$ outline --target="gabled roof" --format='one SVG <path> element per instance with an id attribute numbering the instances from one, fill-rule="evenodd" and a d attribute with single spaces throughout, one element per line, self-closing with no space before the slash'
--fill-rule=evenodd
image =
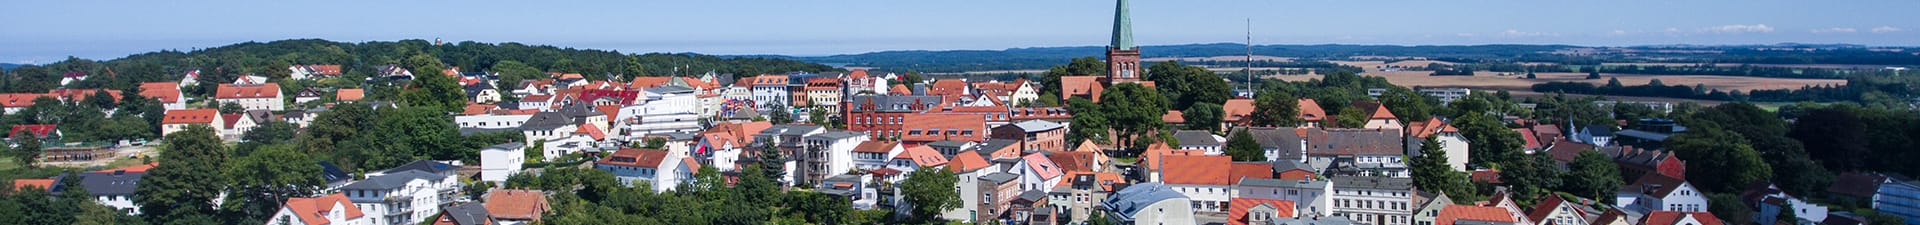
<path id="1" fill-rule="evenodd" d="M 1304 120 L 1310 122 L 1324 120 L 1328 116 L 1324 109 L 1322 109 L 1314 99 L 1306 98 L 1302 98 L 1297 101 L 1299 110 L 1300 117 Z"/>
<path id="2" fill-rule="evenodd" d="M 1864 198 L 1869 198 L 1876 194 L 1880 185 L 1886 181 L 1887 177 L 1874 174 L 1864 173 L 1843 173 L 1838 176 L 1827 190 L 1832 193 Z"/>
<path id="3" fill-rule="evenodd" d="M 1125 184 L 1127 181 L 1119 174 L 1110 172 L 1067 171 L 1063 176 L 1067 179 L 1062 179 L 1056 184 L 1056 188 L 1081 188 L 1094 190 L 1104 192 L 1112 192 L 1115 184 Z"/>
<path id="4" fill-rule="evenodd" d="M 484 205 L 488 212 L 495 217 L 501 219 L 528 220 L 537 219 L 543 213 L 549 210 L 549 204 L 544 193 L 536 190 L 519 190 L 508 189 L 491 191 L 487 195 Z"/>
<path id="5" fill-rule="evenodd" d="M 51 178 L 42 178 L 38 179 L 13 179 L 13 190 L 19 190 L 24 189 L 28 187 L 37 187 L 44 190 L 49 189 L 56 183 L 56 180 Z"/>
<path id="6" fill-rule="evenodd" d="M 1183 112 L 1178 110 L 1169 110 L 1161 116 L 1163 122 L 1170 124 L 1185 124 L 1184 116 Z"/>
<path id="7" fill-rule="evenodd" d="M 1233 162 L 1230 166 L 1228 181 L 1235 184 L 1239 181 L 1245 178 L 1261 178 L 1272 179 L 1274 173 L 1272 165 L 1266 162 Z"/>
<path id="8" fill-rule="evenodd" d="M 1230 99 L 1222 104 L 1222 108 L 1223 112 L 1222 117 L 1223 121 L 1243 121 L 1249 118 L 1252 113 L 1256 110 L 1255 101 L 1252 99 Z"/>
<path id="9" fill-rule="evenodd" d="M 1534 133 L 1530 132 L 1525 128 L 1512 128 L 1513 131 L 1520 133 L 1524 141 L 1523 148 L 1528 149 L 1538 149 L 1544 146 L 1541 141 Z"/>
<path id="10" fill-rule="evenodd" d="M 1256 207 L 1265 207 L 1274 209 L 1277 213 L 1272 217 L 1277 218 L 1285 218 L 1294 216 L 1295 203 L 1289 200 L 1266 199 L 1254 198 L 1231 198 L 1229 201 L 1229 219 L 1226 224 L 1233 225 L 1245 225 L 1250 224 L 1247 218 L 1250 210 Z"/>
<path id="11" fill-rule="evenodd" d="M 1161 157 L 1164 162 L 1161 175 L 1163 183 L 1172 184 L 1223 185 L 1227 185 L 1233 182 L 1230 177 L 1231 163 L 1231 158 L 1226 156 L 1183 155 Z"/>
<path id="12" fill-rule="evenodd" d="M 757 86 L 773 86 L 775 85 L 784 86 L 789 84 L 788 77 L 787 75 L 777 74 L 767 74 L 765 75 L 760 75 L 755 77 L 749 78 L 752 85 Z"/>
<path id="13" fill-rule="evenodd" d="M 1698 221 L 1700 225 L 1721 225 L 1725 223 L 1709 212 L 1689 212 L 1667 211 L 1653 211 L 1646 215 L 1640 225 L 1677 225 L 1677 223 L 1688 218 Z"/>
<path id="14" fill-rule="evenodd" d="M 931 167 L 945 165 L 949 162 L 941 153 L 925 145 L 919 145 L 917 146 L 907 147 L 903 153 L 895 157 L 895 159 L 908 159 L 914 161 L 918 166 L 927 167 Z M 956 154 L 957 157 L 966 154 Z"/>
<path id="15" fill-rule="evenodd" d="M 899 146 L 899 142 L 880 140 L 871 140 L 860 143 L 852 149 L 853 152 L 870 153 L 877 153 L 884 154 L 893 152 Z"/>
<path id="16" fill-rule="evenodd" d="M 604 132 L 595 125 L 591 123 L 581 123 L 573 134 L 583 134 L 595 140 L 605 140 L 605 136 Z"/>
<path id="17" fill-rule="evenodd" d="M 336 206 L 341 207 L 345 214 L 343 217 L 350 220 L 365 216 L 364 212 L 345 197 L 344 193 L 335 193 L 333 194 L 310 198 L 304 198 L 296 197 L 287 199 L 284 205 L 284 209 L 293 212 L 303 224 L 318 225 L 325 225 L 343 221 L 329 221 L 326 214 L 331 212 Z"/>
<path id="18" fill-rule="evenodd" d="M 431 160 L 417 160 L 412 162 L 383 171 L 385 173 L 395 173 L 405 171 L 418 171 L 436 174 L 446 174 L 450 171 L 452 171 L 460 169 L 456 166 Z"/>
<path id="19" fill-rule="evenodd" d="M 1568 140 L 1561 140 L 1556 142 L 1545 151 L 1551 158 L 1560 162 L 1572 162 L 1580 153 L 1588 151 L 1594 151 L 1595 149 L 1593 145 L 1575 142 Z"/>
<path id="20" fill-rule="evenodd" d="M 1409 122 L 1406 127 L 1408 133 L 1410 137 L 1423 139 L 1428 137 L 1433 134 L 1450 133 L 1457 133 L 1459 130 L 1450 124 L 1435 117 L 1425 121 L 1417 121 Z"/>
<path id="21" fill-rule="evenodd" d="M 58 98 L 57 96 L 49 94 L 29 93 L 0 93 L 0 106 L 9 107 L 24 107 L 32 105 L 34 100 L 40 97 Z"/>
<path id="22" fill-rule="evenodd" d="M 1044 179 L 1058 177 L 1062 175 L 1062 168 L 1056 165 L 1054 161 L 1042 154 L 1038 153 L 1033 153 L 1022 157 L 1022 159 L 1028 167 L 1027 169 L 1033 171 L 1033 175 Z"/>
<path id="23" fill-rule="evenodd" d="M 1389 111 L 1383 103 L 1372 101 L 1355 101 L 1352 105 L 1361 109 L 1368 115 L 1368 119 L 1395 119 L 1398 118 Z"/>
<path id="24" fill-rule="evenodd" d="M 1552 215 L 1562 205 L 1568 203 L 1567 201 L 1556 194 L 1547 194 L 1547 198 L 1536 204 L 1534 206 L 1528 213 L 1527 218 L 1532 221 L 1546 221 L 1546 217 Z"/>
<path id="25" fill-rule="evenodd" d="M 976 152 L 972 150 L 966 150 L 955 154 L 954 158 L 950 161 L 946 167 L 946 169 L 956 173 L 964 173 L 980 169 L 990 165 L 987 161 Z"/>
<path id="26" fill-rule="evenodd" d="M 1094 164 L 1096 163 L 1095 158 L 1095 154 L 1090 152 L 1057 152 L 1046 156 L 1053 161 L 1055 165 L 1060 166 L 1063 171 L 1081 171 L 1090 172 L 1095 170 Z"/>
<path id="27" fill-rule="evenodd" d="M 610 165 L 634 167 L 649 168 L 654 168 L 658 169 L 660 164 L 666 160 L 667 152 L 662 150 L 644 149 L 623 148 L 606 157 L 596 161 L 595 165 Z"/>
<path id="28" fill-rule="evenodd" d="M 436 221 L 443 221 L 450 222 L 456 225 L 486 225 L 497 224 L 494 217 L 490 215 L 487 209 L 479 203 L 466 203 L 457 205 L 443 206 L 441 215 Z"/>
<path id="29" fill-rule="evenodd" d="M 1100 203 L 1104 207 L 1123 219 L 1132 217 L 1149 206 L 1162 201 L 1173 200 L 1187 201 L 1188 197 L 1161 183 L 1142 183 L 1129 186 L 1114 193 Z"/>
<path id="30" fill-rule="evenodd" d="M 278 98 L 281 91 L 279 85 L 275 83 L 265 83 L 258 85 L 242 85 L 222 84 L 218 85 L 214 98 L 219 99 L 254 98 Z"/>
<path id="31" fill-rule="evenodd" d="M 336 89 L 335 92 L 336 97 L 335 100 L 342 101 L 356 101 L 361 100 L 364 96 L 364 89 L 350 88 L 344 88 L 342 89 Z"/>
<path id="32" fill-rule="evenodd" d="M 1687 182 L 1677 178 L 1670 177 L 1656 173 L 1650 173 L 1643 175 L 1636 181 L 1627 185 L 1623 185 L 1618 191 L 1622 193 L 1643 193 L 1658 198 L 1663 198 L 1667 196 Z"/>
<path id="33" fill-rule="evenodd" d="M 140 84 L 141 92 L 141 96 L 155 99 L 163 103 L 176 103 L 181 102 L 181 92 L 178 82 L 145 82 Z"/>
<path id="34" fill-rule="evenodd" d="M 1063 76 L 1059 78 L 1060 80 L 1062 89 L 1060 93 L 1063 98 L 1074 96 L 1089 96 L 1093 100 L 1097 101 L 1105 87 L 1100 81 L 1100 77 L 1096 76 Z"/>
<path id="35" fill-rule="evenodd" d="M 966 82 L 958 79 L 944 79 L 936 81 L 928 88 L 927 95 L 964 95 L 967 91 L 968 86 Z"/>
<path id="36" fill-rule="evenodd" d="M 1169 156 L 1194 156 L 1203 155 L 1205 152 L 1198 150 L 1180 150 L 1171 148 L 1164 143 L 1156 143 L 1149 146 L 1140 156 L 1141 162 L 1149 170 L 1161 170 L 1164 159 Z"/>
<path id="37" fill-rule="evenodd" d="M 168 110 L 163 116 L 162 124 L 209 124 L 216 120 L 219 115 L 219 111 L 214 109 L 183 109 L 181 110 Z"/>
<path id="38" fill-rule="evenodd" d="M 1404 149 L 1401 145 L 1403 140 L 1397 130 L 1353 129 L 1310 129 L 1308 133 L 1309 155 L 1392 155 L 1403 154 Z"/>
<path id="39" fill-rule="evenodd" d="M 19 125 L 13 125 L 10 129 L 6 136 L 10 138 L 20 134 L 28 134 L 37 138 L 43 138 L 53 134 L 53 132 L 57 130 L 57 126 L 50 124 L 23 124 Z"/>
<path id="40" fill-rule="evenodd" d="M 407 170 L 394 173 L 388 173 L 383 175 L 370 177 L 364 180 L 350 184 L 340 188 L 342 190 L 389 190 L 404 187 L 406 183 L 415 180 L 437 181 L 447 178 L 438 174 L 431 173 L 414 170 Z"/>
<path id="41" fill-rule="evenodd" d="M 1465 220 L 1506 223 L 1517 223 L 1512 214 L 1504 208 L 1489 206 L 1448 205 L 1443 208 L 1435 219 L 1435 224 L 1456 224 L 1455 221 L 1461 220 Z"/>
<path id="42" fill-rule="evenodd" d="M 1182 146 L 1223 146 L 1224 144 L 1214 137 L 1216 136 L 1208 132 L 1197 130 L 1177 130 L 1173 136 Z"/>

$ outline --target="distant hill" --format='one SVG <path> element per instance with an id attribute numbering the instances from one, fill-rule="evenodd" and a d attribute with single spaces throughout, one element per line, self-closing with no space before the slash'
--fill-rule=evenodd
<path id="1" fill-rule="evenodd" d="M 3 71 L 12 69 L 21 66 L 23 66 L 23 64 L 0 63 L 0 71 Z"/>
<path id="2" fill-rule="evenodd" d="M 809 57 L 774 56 L 819 63 L 877 67 L 883 70 L 934 72 L 957 72 L 964 71 L 1042 69 L 1065 63 L 1076 57 L 1102 57 L 1106 48 L 1102 46 L 1077 46 L 1073 47 L 1050 47 L 1016 48 L 1002 50 L 900 51 L 887 51 L 857 54 Z M 1548 51 L 1579 47 L 1568 45 L 1493 45 L 1445 46 L 1344 45 L 1258 45 L 1253 47 L 1253 54 L 1269 56 L 1315 58 L 1358 56 L 1415 56 L 1439 58 L 1497 58 L 1514 57 Z M 1247 53 L 1247 45 L 1231 43 L 1142 46 L 1143 58 L 1165 57 L 1193 57 L 1243 55 Z"/>

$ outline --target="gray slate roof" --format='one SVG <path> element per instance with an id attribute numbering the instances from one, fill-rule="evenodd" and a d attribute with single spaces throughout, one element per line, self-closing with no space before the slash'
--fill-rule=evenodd
<path id="1" fill-rule="evenodd" d="M 383 171 L 385 173 L 394 173 L 411 170 L 437 174 L 445 174 L 450 171 L 457 170 L 458 167 L 451 165 L 430 160 L 417 160 L 409 163 Z"/>
<path id="2" fill-rule="evenodd" d="M 863 132 L 845 131 L 830 131 L 805 137 L 805 139 L 810 140 L 837 140 L 858 137 L 867 134 Z"/>
<path id="3" fill-rule="evenodd" d="M 1251 129 L 1241 129 L 1241 132 L 1251 132 L 1250 135 L 1264 149 L 1277 149 L 1282 159 L 1301 159 L 1304 151 L 1301 142 L 1303 138 L 1291 128 L 1253 128 Z"/>
<path id="4" fill-rule="evenodd" d="M 1009 126 L 1015 126 L 1021 129 L 1025 132 L 1030 132 L 1028 133 L 1046 131 L 1061 128 L 1065 126 L 1061 124 L 1043 120 L 1030 120 L 1008 125 Z"/>
<path id="5" fill-rule="evenodd" d="M 858 95 L 848 99 L 845 101 L 854 106 L 843 110 L 851 110 L 855 112 L 862 112 L 867 111 L 857 107 L 870 102 L 875 105 L 875 112 L 915 112 L 910 106 L 916 103 L 921 104 L 926 108 L 931 108 L 931 106 L 942 102 L 941 96 L 909 95 L 905 96 L 893 95 Z"/>
<path id="6" fill-rule="evenodd" d="M 449 217 L 455 224 L 466 225 L 498 224 L 481 203 L 467 203 L 443 207 L 444 214 Z"/>
<path id="7" fill-rule="evenodd" d="M 1188 197 L 1167 187 L 1163 183 L 1144 183 L 1132 185 L 1114 193 L 1100 203 L 1111 212 L 1118 214 L 1119 219 L 1130 221 L 1142 209 L 1155 203 L 1168 200 L 1184 200 Z"/>
<path id="8" fill-rule="evenodd" d="M 117 174 L 113 172 L 90 172 L 77 175 L 81 180 L 80 184 L 90 193 L 96 196 L 127 195 L 132 195 L 137 185 L 146 173 L 144 172 L 125 172 Z"/>
<path id="9" fill-rule="evenodd" d="M 416 179 L 435 180 L 446 179 L 441 175 L 411 170 L 395 173 L 391 173 L 374 177 L 370 177 L 364 180 L 350 184 L 341 188 L 341 190 L 389 190 L 403 187 L 406 183 Z"/>
<path id="10" fill-rule="evenodd" d="M 996 173 L 988 175 L 979 177 L 978 180 L 985 181 L 994 184 L 1005 183 L 1017 179 L 1019 175 L 1015 175 L 1010 173 Z"/>
<path id="11" fill-rule="evenodd" d="M 1346 155 L 1350 156 L 1365 155 L 1401 155 L 1404 151 L 1402 144 L 1403 140 L 1399 130 L 1346 129 L 1313 129 L 1308 132 L 1309 155 Z"/>
<path id="12" fill-rule="evenodd" d="M 499 144 L 484 148 L 480 151 L 497 150 L 504 150 L 509 151 L 516 150 L 520 150 L 525 148 L 525 144 L 520 142 L 511 142 L 507 143 Z"/>
<path id="13" fill-rule="evenodd" d="M 1328 182 L 1324 180 L 1292 180 L 1248 177 L 1242 177 L 1239 183 L 1240 186 L 1262 187 L 1283 188 L 1316 189 L 1328 185 Z"/>
<path id="14" fill-rule="evenodd" d="M 1195 130 L 1180 130 L 1175 132 L 1174 137 L 1183 146 L 1220 146 L 1223 144 L 1211 134 L 1205 131 Z"/>

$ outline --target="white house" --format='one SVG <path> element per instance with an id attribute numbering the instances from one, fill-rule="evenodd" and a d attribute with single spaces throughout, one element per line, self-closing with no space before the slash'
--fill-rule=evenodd
<path id="1" fill-rule="evenodd" d="M 144 176 L 155 164 L 144 164 L 129 167 L 82 173 L 76 176 L 80 179 L 81 186 L 88 190 L 95 197 L 97 202 L 118 211 L 124 212 L 130 215 L 137 215 L 141 214 L 139 207 L 133 201 L 133 195 L 138 184 Z M 59 183 L 56 179 L 55 184 Z"/>
<path id="2" fill-rule="evenodd" d="M 534 115 L 530 114 L 515 115 L 513 114 L 480 114 L 478 115 L 462 115 L 454 117 L 454 122 L 459 128 L 476 129 L 512 129 L 520 127 L 526 123 Z"/>
<path id="3" fill-rule="evenodd" d="M 1706 195 L 1684 180 L 1657 174 L 1642 175 L 1636 182 L 1622 187 L 1616 194 L 1616 207 L 1643 213 L 1655 211 L 1707 212 L 1709 206 Z"/>
<path id="4" fill-rule="evenodd" d="M 894 141 L 876 140 L 870 140 L 862 143 L 852 149 L 852 162 L 855 168 L 862 170 L 872 170 L 882 168 L 887 166 L 887 161 L 905 151 L 900 143 Z"/>
<path id="5" fill-rule="evenodd" d="M 1406 150 L 1408 157 L 1421 157 L 1420 151 L 1423 147 L 1425 139 L 1430 138 L 1436 139 L 1447 157 L 1449 166 L 1456 171 L 1470 171 L 1466 164 L 1470 158 L 1469 144 L 1454 126 L 1437 118 L 1431 118 L 1426 121 L 1409 122 L 1407 127 Z"/>
<path id="6" fill-rule="evenodd" d="M 1014 166 L 1015 170 L 1009 171 L 1015 174 L 1019 175 L 1020 187 L 1021 191 L 1050 191 L 1058 185 L 1063 177 L 1064 171 L 1049 158 L 1045 155 L 1037 152 L 1022 157 Z"/>
<path id="7" fill-rule="evenodd" d="M 956 192 L 961 196 L 979 196 L 979 177 L 996 173 L 1002 170 L 1001 165 L 988 162 L 975 151 L 970 150 L 957 153 L 952 161 L 942 162 L 947 170 L 954 172 L 958 179 L 955 185 Z M 895 162 L 887 168 L 902 169 L 903 173 L 911 173 L 910 166 L 917 167 L 913 162 L 918 161 L 929 161 L 934 158 L 942 157 L 939 152 L 923 145 L 907 148 L 907 153 L 895 158 Z M 979 210 L 980 199 L 972 197 L 962 197 L 962 206 L 942 213 L 940 217 L 950 220 L 966 222 L 972 222 Z M 900 201 L 895 207 L 903 212 L 910 208 L 911 202 Z M 900 160 L 901 157 L 922 158 L 929 160 Z"/>
<path id="8" fill-rule="evenodd" d="M 410 225 L 434 216 L 439 212 L 439 206 L 445 198 L 441 190 L 451 189 L 458 184 L 449 177 L 416 170 L 408 170 L 395 173 L 372 176 L 367 179 L 342 187 L 339 193 L 343 194 L 359 208 L 365 212 L 369 212 L 372 224 L 381 225 Z"/>
<path id="9" fill-rule="evenodd" d="M 1426 95 L 1434 97 L 1439 99 L 1443 105 L 1449 104 L 1454 101 L 1465 97 L 1472 93 L 1472 90 L 1468 88 L 1420 88 L 1418 91 Z"/>
<path id="10" fill-rule="evenodd" d="M 162 132 L 162 136 L 187 129 L 188 127 L 197 125 L 201 126 L 205 126 L 217 132 L 227 124 L 217 109 L 184 109 L 182 110 L 169 110 L 165 113 L 161 123 Z"/>
<path id="11" fill-rule="evenodd" d="M 140 84 L 141 91 L 139 95 L 154 99 L 163 104 L 163 108 L 167 110 L 172 110 L 185 109 L 186 97 L 177 82 L 146 82 Z"/>
<path id="12" fill-rule="evenodd" d="M 1334 192 L 1332 199 L 1334 216 L 1345 217 L 1359 223 L 1382 225 L 1410 225 L 1414 219 L 1412 213 L 1417 206 L 1413 200 L 1414 190 L 1411 178 L 1397 178 L 1370 176 L 1348 176 L 1332 178 Z"/>
<path id="13" fill-rule="evenodd" d="M 480 150 L 480 180 L 494 182 L 505 182 L 508 177 L 520 172 L 525 161 L 526 157 L 524 153 L 526 148 L 525 144 L 520 142 L 514 142 L 490 146 Z"/>
<path id="14" fill-rule="evenodd" d="M 663 192 L 671 190 L 679 183 L 682 175 L 689 175 L 699 167 L 684 167 L 680 165 L 688 161 L 684 158 L 669 159 L 667 152 L 659 150 L 643 149 L 621 149 L 602 159 L 595 161 L 594 168 L 612 173 L 623 184 L 631 186 L 641 182 L 647 183 L 655 192 Z"/>
<path id="15" fill-rule="evenodd" d="M 1193 211 L 1198 212 L 1226 212 L 1230 198 L 1231 186 L 1235 179 L 1230 177 L 1231 157 L 1222 155 L 1205 156 L 1183 155 L 1169 155 L 1160 157 L 1162 171 L 1159 180 L 1168 188 L 1188 197 L 1194 204 Z"/>
<path id="16" fill-rule="evenodd" d="M 243 108 L 249 110 L 262 110 L 280 111 L 285 109 L 285 105 L 284 96 L 278 84 L 274 83 L 265 83 L 261 84 L 238 85 L 228 84 L 220 84 L 217 88 L 216 92 L 213 98 L 218 102 L 222 104 L 232 103 L 237 104 Z"/>
<path id="17" fill-rule="evenodd" d="M 638 106 L 637 123 L 627 126 L 632 136 L 638 136 L 650 134 L 694 132 L 700 129 L 698 122 L 699 118 L 696 105 L 698 102 L 693 89 L 679 86 L 663 86 L 644 89 L 646 99 L 644 103 Z M 623 114 L 627 111 L 623 109 Z"/>
<path id="18" fill-rule="evenodd" d="M 1314 215 L 1325 217 L 1333 215 L 1331 208 L 1332 204 L 1331 194 L 1333 190 L 1330 182 L 1323 180 L 1291 180 L 1260 178 L 1242 178 L 1234 188 L 1232 198 L 1248 198 L 1286 200 L 1294 202 L 1296 207 L 1293 211 L 1298 215 Z"/>
<path id="19" fill-rule="evenodd" d="M 283 205 L 265 224 L 318 225 L 374 225 L 374 220 L 352 202 L 341 192 L 328 195 L 310 198 L 304 197 L 298 197 L 288 198 Z"/>
<path id="20" fill-rule="evenodd" d="M 835 175 L 844 174 L 853 170 L 853 149 L 870 139 L 866 132 L 844 131 L 835 131 L 831 132 L 824 132 L 804 137 L 803 152 L 789 157 L 800 161 L 802 176 L 807 183 L 814 184 L 820 184 L 827 178 Z"/>
<path id="21" fill-rule="evenodd" d="M 752 98 L 759 109 L 764 110 L 769 109 L 773 106 L 789 106 L 791 101 L 788 77 L 785 75 L 772 75 L 771 74 L 747 78 L 751 80 Z"/>
<path id="22" fill-rule="evenodd" d="M 1227 139 L 1218 135 L 1214 135 L 1205 131 L 1195 130 L 1181 130 L 1175 132 L 1174 137 L 1178 141 L 1180 149 L 1187 150 L 1203 150 L 1205 155 L 1224 155 L 1223 147 Z"/>

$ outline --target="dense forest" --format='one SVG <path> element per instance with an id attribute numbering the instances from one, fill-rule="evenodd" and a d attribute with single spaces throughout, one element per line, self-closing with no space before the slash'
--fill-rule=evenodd
<path id="1" fill-rule="evenodd" d="M 189 71 L 200 70 L 203 81 L 228 81 L 240 75 L 255 74 L 277 79 L 287 77 L 290 65 L 313 64 L 338 64 L 343 66 L 345 81 L 358 80 L 376 73 L 377 67 L 400 64 L 408 57 L 418 54 L 434 55 L 443 63 L 466 72 L 489 71 L 509 73 L 502 76 L 519 78 L 545 76 L 545 72 L 578 73 L 589 78 L 605 78 L 617 76 L 659 76 L 710 72 L 747 76 L 770 73 L 836 71 L 840 69 L 824 65 L 782 59 L 658 53 L 632 54 L 613 51 L 566 48 L 515 43 L 492 43 L 464 42 L 437 44 L 426 40 L 406 40 L 391 42 L 348 43 L 314 39 L 250 42 L 184 52 L 169 50 L 131 55 L 123 58 L 101 61 L 75 58 L 44 65 L 29 65 L 7 70 L 0 82 L 0 92 L 45 92 L 59 86 L 58 81 L 69 72 L 97 75 L 67 88 L 106 88 L 124 90 L 142 82 L 175 81 Z M 495 70 L 502 64 L 513 64 L 512 69 Z M 350 83 L 322 84 L 342 87 L 357 85 Z"/>

